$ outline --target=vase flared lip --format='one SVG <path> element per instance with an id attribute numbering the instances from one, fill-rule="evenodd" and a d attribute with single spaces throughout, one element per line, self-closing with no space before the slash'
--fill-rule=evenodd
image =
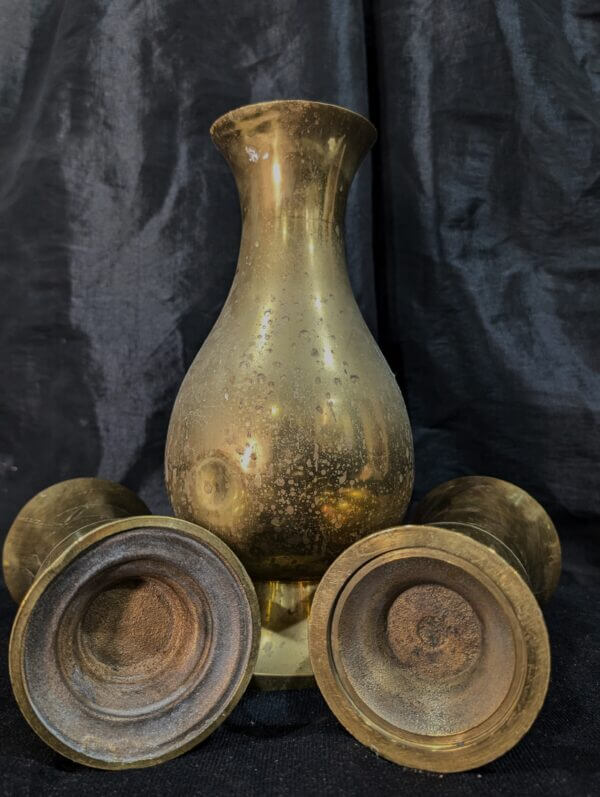
<path id="1" fill-rule="evenodd" d="M 370 131 L 372 138 L 371 147 L 377 137 L 377 129 L 369 119 L 360 113 L 336 104 L 304 99 L 279 99 L 258 102 L 244 105 L 233 109 L 218 117 L 210 127 L 210 135 L 214 139 L 221 127 L 228 122 L 236 122 L 243 121 L 260 109 L 266 110 L 278 106 L 312 107 L 320 109 L 327 109 L 356 120 Z"/>

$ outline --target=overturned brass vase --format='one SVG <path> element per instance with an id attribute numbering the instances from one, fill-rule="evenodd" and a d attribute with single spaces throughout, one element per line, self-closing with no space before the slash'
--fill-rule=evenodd
<path id="1" fill-rule="evenodd" d="M 233 553 L 213 534 L 186 521 L 150 515 L 144 503 L 125 487 L 99 479 L 85 478 L 57 483 L 32 498 L 19 513 L 8 533 L 3 552 L 4 579 L 10 592 L 20 604 L 11 635 L 9 653 L 10 678 L 19 707 L 30 725 L 47 744 L 70 759 L 96 768 L 117 769 L 155 765 L 184 752 L 212 732 L 234 707 L 248 684 L 256 660 L 260 626 L 257 600 L 250 579 Z"/>
<path id="2" fill-rule="evenodd" d="M 402 521 L 413 487 L 413 443 L 404 403 L 394 377 L 361 316 L 348 279 L 344 246 L 344 219 L 347 194 L 355 172 L 377 136 L 375 129 L 364 117 L 340 107 L 315 102 L 285 101 L 259 103 L 232 111 L 214 122 L 210 134 L 234 173 L 240 197 L 243 225 L 237 271 L 223 310 L 184 379 L 172 413 L 166 449 L 166 483 L 175 515 L 208 527 L 231 546 L 254 578 L 261 607 L 263 633 L 256 673 L 259 684 L 269 687 L 303 686 L 311 677 L 307 638 L 307 615 L 318 580 L 335 557 L 357 539 L 379 528 Z"/>
<path id="3" fill-rule="evenodd" d="M 354 544 L 333 563 L 316 590 L 310 622 L 310 652 L 316 680 L 332 711 L 355 738 L 389 760 L 406 766 L 439 772 L 462 771 L 483 765 L 506 752 L 528 731 L 543 703 L 549 682 L 550 654 L 547 631 L 538 602 L 550 597 L 559 579 L 561 558 L 559 539 L 549 516 L 533 498 L 517 486 L 491 477 L 464 477 L 445 483 L 428 494 L 416 511 L 415 523 L 378 532 Z"/>

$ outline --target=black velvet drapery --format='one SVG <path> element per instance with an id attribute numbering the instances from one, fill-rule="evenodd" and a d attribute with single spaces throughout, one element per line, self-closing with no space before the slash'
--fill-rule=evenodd
<path id="1" fill-rule="evenodd" d="M 219 313 L 234 272 L 240 225 L 234 180 L 207 135 L 211 121 L 234 106 L 261 100 L 298 97 L 342 104 L 369 116 L 379 129 L 379 141 L 352 188 L 347 220 L 348 260 L 356 297 L 403 389 L 413 426 L 417 466 L 417 496 L 445 478 L 472 472 L 499 476 L 524 486 L 551 510 L 565 544 L 565 577 L 548 617 L 555 653 L 554 686 L 537 726 L 515 751 L 476 774 L 441 779 L 401 771 L 360 747 L 337 726 L 316 694 L 249 696 L 215 737 L 185 757 L 153 772 L 105 775 L 70 765 L 43 747 L 23 723 L 11 699 L 4 663 L 2 673 L 2 761 L 7 794 L 41 789 L 47 794 L 85 789 L 87 794 L 129 788 L 229 793 L 397 793 L 405 788 L 444 794 L 496 789 L 498 793 L 592 793 L 598 789 L 600 635 L 598 522 L 600 512 L 600 2 L 595 0 L 246 0 L 0 0 L 0 525 L 5 530 L 24 501 L 49 483 L 84 474 L 119 480 L 140 493 L 154 511 L 169 511 L 162 483 L 163 446 L 170 409 L 182 377 Z M 4 590 L 2 601 L 2 649 L 14 611 Z"/>

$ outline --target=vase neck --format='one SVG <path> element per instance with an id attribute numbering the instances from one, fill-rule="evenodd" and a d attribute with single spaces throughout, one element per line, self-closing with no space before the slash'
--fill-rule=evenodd
<path id="1" fill-rule="evenodd" d="M 360 115 L 336 106 L 302 101 L 280 101 L 243 107 L 218 119 L 210 130 L 213 140 L 231 166 L 237 183 L 244 222 L 263 222 L 287 218 L 298 218 L 313 228 L 315 224 L 343 224 L 348 189 L 359 164 L 377 136 L 374 127 Z"/>

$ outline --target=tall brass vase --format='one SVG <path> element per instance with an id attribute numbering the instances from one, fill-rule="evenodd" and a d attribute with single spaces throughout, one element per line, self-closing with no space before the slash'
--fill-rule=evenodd
<path id="1" fill-rule="evenodd" d="M 327 567 L 346 547 L 365 534 L 402 521 L 414 482 L 412 440 L 406 409 L 396 381 L 361 316 L 348 279 L 344 248 L 343 228 L 347 193 L 356 169 L 377 136 L 374 128 L 364 117 L 339 107 L 306 101 L 279 101 L 247 106 L 228 113 L 215 122 L 210 133 L 232 169 L 239 190 L 243 221 L 241 245 L 235 278 L 223 310 L 182 383 L 172 414 L 166 449 L 166 483 L 175 513 L 215 531 L 234 549 L 254 579 L 261 605 L 263 629 L 256 673 L 265 687 L 300 685 L 312 674 L 308 655 L 306 619 L 317 582 Z"/>

